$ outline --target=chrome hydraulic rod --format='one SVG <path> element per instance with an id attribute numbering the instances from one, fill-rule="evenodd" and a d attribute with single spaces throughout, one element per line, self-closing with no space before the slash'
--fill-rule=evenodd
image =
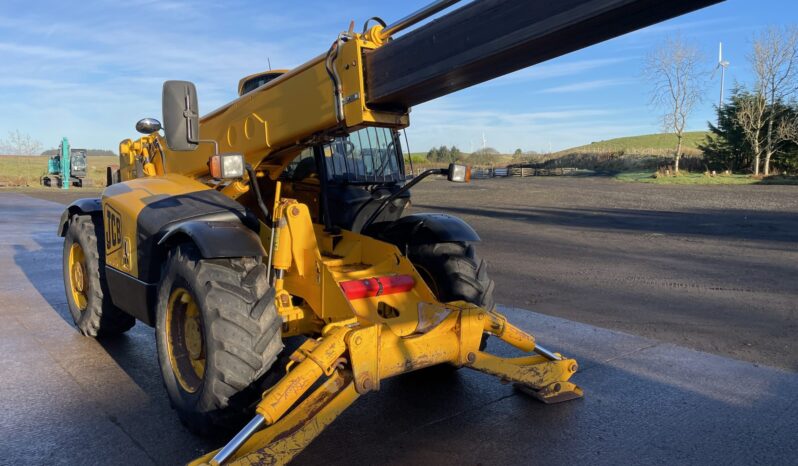
<path id="1" fill-rule="evenodd" d="M 264 417 L 258 414 L 232 439 L 213 457 L 213 464 L 221 465 L 229 458 L 257 431 L 258 431 L 265 421 Z"/>
<path id="2" fill-rule="evenodd" d="M 534 351 L 535 352 L 540 355 L 545 357 L 550 360 L 554 361 L 558 361 L 563 359 L 557 355 L 549 350 L 540 346 L 536 344 Z"/>
<path id="3" fill-rule="evenodd" d="M 424 7 L 385 27 L 380 34 L 383 39 L 386 39 L 399 32 L 439 12 L 460 1 L 461 0 L 438 0 Z"/>

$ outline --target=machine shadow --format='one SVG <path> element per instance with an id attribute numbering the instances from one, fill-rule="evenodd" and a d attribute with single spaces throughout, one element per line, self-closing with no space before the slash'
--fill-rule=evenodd
<path id="1" fill-rule="evenodd" d="M 437 210 L 459 214 L 506 220 L 533 225 L 548 225 L 575 228 L 599 230 L 612 230 L 646 234 L 664 234 L 736 239 L 753 241 L 765 239 L 776 242 L 793 243 L 798 242 L 798 218 L 791 212 L 768 212 L 736 209 L 718 210 L 694 210 L 686 212 L 631 209 L 549 208 L 515 208 L 503 207 L 497 210 L 474 207 L 463 207 L 447 205 L 423 204 L 414 204 L 419 208 L 425 210 Z"/>
<path id="2" fill-rule="evenodd" d="M 54 234 L 52 239 L 41 234 L 34 234 L 34 239 L 40 248 L 29 248 L 19 245 L 14 245 L 14 262 L 41 296 L 58 316 L 62 319 L 76 332 L 74 322 L 67 305 L 62 276 L 61 245 L 63 240 Z M 130 377 L 142 390 L 156 396 L 165 396 L 160 380 L 155 352 L 154 334 L 152 329 L 138 322 L 132 329 L 121 335 L 95 339 L 109 355 Z M 52 260 L 57 257 L 57 261 Z"/>

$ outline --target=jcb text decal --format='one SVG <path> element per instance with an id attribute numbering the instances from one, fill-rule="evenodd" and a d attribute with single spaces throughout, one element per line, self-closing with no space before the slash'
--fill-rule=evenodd
<path id="1" fill-rule="evenodd" d="M 121 224 L 121 219 L 119 213 L 106 204 L 105 209 L 105 238 L 106 254 L 110 254 L 120 248 L 122 243 Z"/>

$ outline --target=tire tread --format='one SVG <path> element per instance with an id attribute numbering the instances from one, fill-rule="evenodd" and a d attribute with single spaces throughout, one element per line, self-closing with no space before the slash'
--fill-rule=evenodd
<path id="1" fill-rule="evenodd" d="M 127 314 L 113 304 L 108 293 L 105 272 L 104 243 L 102 220 L 96 216 L 75 214 L 70 220 L 65 240 L 63 266 L 64 270 L 64 279 L 67 296 L 67 302 L 77 327 L 81 334 L 92 337 L 100 337 L 116 335 L 126 332 L 135 325 L 135 318 Z M 68 270 L 68 246 L 81 240 L 86 262 L 89 284 L 89 294 L 86 309 L 81 312 L 76 309 L 71 309 L 74 305 L 70 295 Z M 98 242 L 98 237 L 103 238 Z"/>
<path id="2" fill-rule="evenodd" d="M 201 311 L 205 324 L 206 347 L 215 349 L 207 355 L 205 379 L 201 394 L 202 400 L 197 407 L 202 412 L 187 412 L 177 409 L 188 429 L 201 434 L 213 433 L 214 427 L 225 427 L 240 420 L 239 416 L 249 404 L 248 400 L 236 401 L 262 376 L 271 368 L 283 348 L 281 333 L 282 320 L 277 312 L 274 301 L 274 294 L 266 279 L 266 267 L 255 258 L 212 259 L 200 259 L 198 250 L 192 244 L 183 244 L 173 249 L 167 261 L 166 271 L 167 275 L 175 262 L 188 265 L 193 277 L 182 277 L 195 283 L 195 289 L 204 295 L 198 299 L 204 306 Z M 162 369 L 166 378 L 168 370 Z M 172 397 L 179 395 L 170 393 Z"/>

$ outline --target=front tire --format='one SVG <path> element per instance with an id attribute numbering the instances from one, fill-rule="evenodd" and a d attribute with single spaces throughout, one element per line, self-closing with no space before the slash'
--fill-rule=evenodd
<path id="1" fill-rule="evenodd" d="M 85 336 L 98 337 L 121 334 L 134 327 L 135 319 L 112 304 L 105 279 L 104 240 L 101 219 L 87 215 L 72 215 L 65 237 L 63 249 L 62 268 L 68 307 L 78 330 Z"/>
<path id="2" fill-rule="evenodd" d="M 257 258 L 201 259 L 196 248 L 190 244 L 184 244 L 172 249 L 167 260 L 159 289 L 156 325 L 156 338 L 159 362 L 167 393 L 182 422 L 193 432 L 203 435 L 212 434 L 217 427 L 233 427 L 242 420 L 245 410 L 259 393 L 250 386 L 270 369 L 283 347 L 281 336 L 281 320 L 275 306 L 273 289 L 268 286 L 265 267 Z"/>
<path id="3" fill-rule="evenodd" d="M 472 244 L 464 242 L 441 242 L 443 243 L 425 244 L 410 247 L 408 257 L 437 298 L 443 303 L 461 300 L 481 307 L 489 311 L 495 310 L 495 303 L 493 294 L 495 286 L 494 282 L 488 275 L 486 262 L 477 255 Z"/>

